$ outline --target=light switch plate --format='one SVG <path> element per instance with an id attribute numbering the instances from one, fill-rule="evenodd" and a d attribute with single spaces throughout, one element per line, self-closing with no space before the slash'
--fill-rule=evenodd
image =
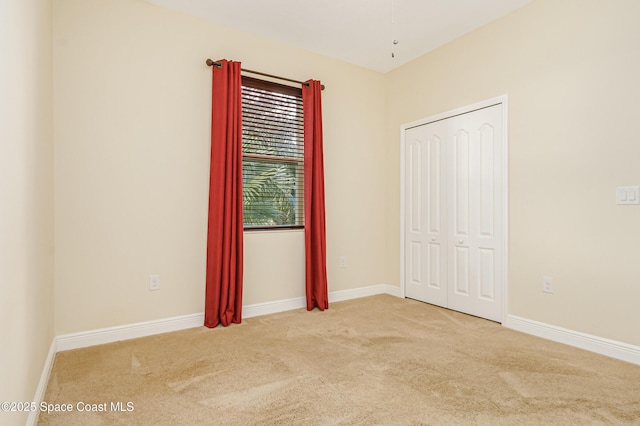
<path id="1" fill-rule="evenodd" d="M 621 205 L 636 205 L 640 204 L 640 186 L 630 186 L 626 187 L 618 187 L 616 191 L 616 204 Z"/>

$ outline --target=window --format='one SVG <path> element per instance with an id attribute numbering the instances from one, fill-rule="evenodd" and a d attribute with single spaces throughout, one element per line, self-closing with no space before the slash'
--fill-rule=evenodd
<path id="1" fill-rule="evenodd" d="M 268 229 L 299 228 L 303 227 L 303 170 L 304 172 L 302 89 L 242 76 L 242 107 L 243 197 L 244 229 Z"/>

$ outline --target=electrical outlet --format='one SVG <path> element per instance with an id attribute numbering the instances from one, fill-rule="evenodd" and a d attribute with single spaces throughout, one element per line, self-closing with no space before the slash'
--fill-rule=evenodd
<path id="1" fill-rule="evenodd" d="M 551 277 L 543 276 L 543 292 L 548 293 L 553 293 L 554 290 L 553 285 L 553 278 Z"/>
<path id="2" fill-rule="evenodd" d="M 150 275 L 149 280 L 149 289 L 150 291 L 159 290 L 160 288 L 160 276 L 158 275 Z"/>
<path id="3" fill-rule="evenodd" d="M 340 268 L 345 268 L 346 266 L 346 258 L 345 256 L 341 256 L 340 259 Z"/>

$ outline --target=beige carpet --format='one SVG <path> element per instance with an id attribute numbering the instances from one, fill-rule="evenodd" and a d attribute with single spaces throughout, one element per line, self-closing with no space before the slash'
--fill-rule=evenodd
<path id="1" fill-rule="evenodd" d="M 40 424 L 63 425 L 285 425 L 294 424 L 317 425 L 539 425 L 640 425 L 640 367 L 506 329 L 498 324 L 418 302 L 383 295 L 332 304 L 326 312 L 299 310 L 247 319 L 240 325 L 213 329 L 199 328 L 58 353 L 44 400 L 49 404 L 72 404 L 72 412 L 40 414 Z M 98 409 L 105 406 L 106 412 L 78 412 L 78 401 Z M 119 401 L 125 410 L 129 401 L 132 411 L 112 411 L 109 403 Z"/>

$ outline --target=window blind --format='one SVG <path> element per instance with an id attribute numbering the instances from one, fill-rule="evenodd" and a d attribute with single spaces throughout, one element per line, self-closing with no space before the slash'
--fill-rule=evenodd
<path id="1" fill-rule="evenodd" d="M 304 184 L 304 155 L 302 93 L 301 89 L 254 78 L 242 76 L 243 196 L 244 220 L 245 229 L 257 229 L 303 227 L 304 222 L 303 212 Z"/>

